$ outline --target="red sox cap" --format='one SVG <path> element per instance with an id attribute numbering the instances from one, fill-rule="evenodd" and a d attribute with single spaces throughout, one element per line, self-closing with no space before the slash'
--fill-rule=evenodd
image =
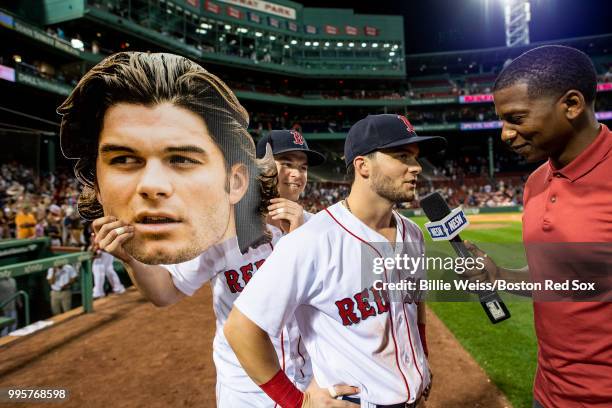
<path id="1" fill-rule="evenodd" d="M 418 156 L 423 157 L 443 150 L 446 146 L 447 142 L 443 137 L 435 136 L 418 136 L 413 127 L 405 116 L 394 114 L 379 114 L 377 115 L 370 115 L 354 124 L 350 129 L 346 138 L 344 148 L 345 162 L 347 167 L 352 163 L 355 157 L 365 155 L 377 150 L 418 143 L 420 152 Z"/>
<path id="2" fill-rule="evenodd" d="M 306 141 L 300 133 L 294 130 L 273 130 L 258 141 L 256 151 L 257 158 L 260 159 L 264 157 L 266 152 L 266 144 L 270 144 L 274 155 L 292 151 L 300 151 L 306 154 L 309 166 L 315 166 L 321 164 L 325 161 L 325 156 L 318 152 L 309 149 Z"/>

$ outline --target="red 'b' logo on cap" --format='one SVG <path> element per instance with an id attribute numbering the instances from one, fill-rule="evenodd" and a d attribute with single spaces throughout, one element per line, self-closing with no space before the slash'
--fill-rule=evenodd
<path id="1" fill-rule="evenodd" d="M 405 116 L 397 115 L 398 119 L 399 119 L 406 125 L 407 129 L 408 132 L 413 133 L 414 133 L 414 129 L 410 122 L 409 121 Z"/>
<path id="2" fill-rule="evenodd" d="M 291 135 L 292 134 L 294 139 L 294 143 L 300 145 L 304 145 L 304 141 L 303 137 L 299 132 L 295 131 L 291 131 Z"/>

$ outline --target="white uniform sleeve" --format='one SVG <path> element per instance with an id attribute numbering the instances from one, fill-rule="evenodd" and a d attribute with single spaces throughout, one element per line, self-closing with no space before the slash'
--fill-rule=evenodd
<path id="1" fill-rule="evenodd" d="M 48 268 L 47 275 L 47 279 L 50 279 L 52 277 L 53 269 L 54 268 Z"/>
<path id="2" fill-rule="evenodd" d="M 165 265 L 160 265 L 168 270 L 177 289 L 190 297 L 200 288 L 222 270 L 226 262 L 225 258 L 226 252 L 231 250 L 233 246 L 230 240 L 236 240 L 235 237 L 222 243 L 214 245 L 194 259 L 179 264 Z"/>
<path id="3" fill-rule="evenodd" d="M 72 265 L 68 265 L 68 264 L 64 266 L 67 270 L 68 274 L 68 279 L 71 279 L 77 276 L 79 276 L 78 275 L 75 269 Z"/>
<path id="4" fill-rule="evenodd" d="M 296 308 L 307 301 L 314 287 L 315 273 L 317 268 L 316 245 L 300 245 L 300 242 L 316 242 L 316 238 L 301 234 L 299 229 L 280 240 L 262 266 L 253 277 L 234 304 L 243 314 L 271 336 L 278 337 L 282 329 L 288 321 L 292 319 Z"/>

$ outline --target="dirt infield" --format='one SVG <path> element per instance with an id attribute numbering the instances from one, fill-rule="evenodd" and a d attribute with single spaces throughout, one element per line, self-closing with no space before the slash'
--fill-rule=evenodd
<path id="1" fill-rule="evenodd" d="M 79 316 L 0 349 L 0 387 L 16 386 L 25 387 L 64 387 L 70 390 L 69 401 L 51 406 L 74 407 L 123 407 L 215 407 L 215 371 L 212 360 L 212 343 L 215 327 L 210 288 L 206 286 L 193 297 L 183 300 L 177 305 L 162 309 L 157 308 L 146 302 L 134 288 L 122 295 L 104 299 L 95 303 L 95 313 Z M 434 384 L 431 397 L 425 406 L 429 408 L 472 407 L 498 408 L 511 406 L 498 389 L 491 384 L 483 371 L 435 315 L 428 313 L 428 335 Z M 28 406 L 48 407 L 47 402 Z M 18 408 L 27 404 L 12 404 Z"/>

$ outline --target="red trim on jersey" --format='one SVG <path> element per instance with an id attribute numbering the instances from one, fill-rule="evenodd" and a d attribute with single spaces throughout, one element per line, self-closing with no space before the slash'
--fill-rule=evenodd
<path id="1" fill-rule="evenodd" d="M 282 331 L 281 329 L 281 342 L 282 360 L 283 358 L 282 367 L 282 371 L 284 374 L 285 370 L 285 361 L 284 342 L 284 327 Z M 276 408 L 278 404 L 276 402 L 274 408 Z"/>
<path id="2" fill-rule="evenodd" d="M 281 332 L 281 345 L 282 357 L 283 361 L 282 363 L 282 367 L 283 373 L 285 370 L 285 359 L 284 340 L 284 328 Z"/>
<path id="3" fill-rule="evenodd" d="M 411 394 L 409 386 L 406 378 L 400 366 L 399 362 L 397 342 L 395 336 L 394 326 L 393 321 L 392 314 L 393 310 L 390 306 L 388 315 L 391 325 L 391 331 L 392 337 L 394 344 L 394 351 L 396 362 L 397 367 L 400 373 L 405 384 L 408 395 L 408 401 L 410 398 Z M 335 218 L 326 207 L 325 210 L 333 220 L 352 236 L 367 245 L 371 248 L 382 258 L 382 254 L 374 247 L 369 243 L 352 232 Z M 388 283 L 387 272 L 385 267 L 385 279 Z M 406 319 L 406 323 L 408 326 L 408 322 Z"/>
<path id="4" fill-rule="evenodd" d="M 415 362 L 415 366 L 419 375 L 421 379 L 421 383 L 423 384 L 423 376 L 420 369 L 419 370 L 419 365 L 416 358 L 412 341 L 410 328 L 408 322 L 407 315 L 406 317 L 405 303 L 402 302 L 404 316 L 406 323 L 407 331 L 409 342 L 411 349 L 413 360 Z"/>
<path id="5" fill-rule="evenodd" d="M 301 335 L 299 335 L 297 349 L 298 355 L 301 357 L 303 361 L 303 365 L 305 365 L 305 359 L 301 352 L 300 353 Z M 303 379 L 305 377 L 303 372 L 302 368 L 299 369 Z"/>
<path id="6" fill-rule="evenodd" d="M 410 328 L 408 322 L 407 315 L 406 317 L 405 303 L 403 303 L 403 310 L 404 316 L 406 323 L 408 336 L 413 358 L 413 361 L 415 361 L 415 366 L 419 375 L 421 379 L 421 383 L 423 383 L 423 376 L 421 370 L 419 370 L 419 368 L 416 357 L 415 356 L 414 348 L 412 342 Z M 404 221 L 402 217 L 401 216 L 399 217 L 402 223 L 402 241 L 405 241 L 405 236 L 406 226 Z"/>
<path id="7" fill-rule="evenodd" d="M 404 221 L 402 217 L 398 214 L 398 217 L 402 223 L 402 242 L 405 242 L 406 230 L 406 226 Z"/>

